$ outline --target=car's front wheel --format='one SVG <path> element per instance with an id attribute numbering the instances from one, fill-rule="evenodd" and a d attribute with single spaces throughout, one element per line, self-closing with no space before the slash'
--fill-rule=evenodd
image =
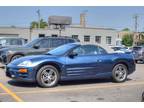
<path id="1" fill-rule="evenodd" d="M 59 76 L 60 78 L 58 70 L 53 66 L 49 65 L 44 65 L 46 66 L 41 67 L 37 73 L 36 78 L 37 82 L 39 85 L 39 86 L 47 88 L 50 87 L 56 86 L 59 80 Z"/>
<path id="2" fill-rule="evenodd" d="M 122 82 L 126 81 L 128 72 L 127 66 L 123 64 L 119 64 L 115 65 L 112 71 L 112 77 L 115 82 Z"/>

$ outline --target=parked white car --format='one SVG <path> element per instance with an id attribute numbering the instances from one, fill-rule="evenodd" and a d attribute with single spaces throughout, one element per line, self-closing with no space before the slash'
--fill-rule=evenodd
<path id="1" fill-rule="evenodd" d="M 121 46 L 114 46 L 112 47 L 111 47 L 115 53 L 127 53 L 128 54 L 132 52 L 133 51 L 129 48 Z"/>

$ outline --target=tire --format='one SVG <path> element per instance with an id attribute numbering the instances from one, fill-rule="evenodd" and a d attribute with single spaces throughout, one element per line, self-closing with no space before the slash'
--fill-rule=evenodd
<path id="1" fill-rule="evenodd" d="M 23 57 L 23 55 L 15 55 L 11 58 L 10 62 L 21 57 Z"/>
<path id="2" fill-rule="evenodd" d="M 59 80 L 60 75 L 59 74 L 58 70 L 53 66 L 49 65 L 46 65 L 42 67 L 38 70 L 36 77 L 36 80 L 39 86 L 46 88 L 48 88 L 56 86 Z"/>
<path id="3" fill-rule="evenodd" d="M 120 83 L 121 82 L 125 82 L 127 78 L 128 73 L 128 69 L 127 69 L 126 65 L 122 64 L 118 64 L 116 65 L 115 65 L 112 71 L 112 78 L 114 81 L 115 82 Z"/>

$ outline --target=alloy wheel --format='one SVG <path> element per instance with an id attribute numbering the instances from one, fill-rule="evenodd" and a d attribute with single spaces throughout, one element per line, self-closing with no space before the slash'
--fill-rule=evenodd
<path id="1" fill-rule="evenodd" d="M 127 70 L 125 66 L 123 65 L 118 65 L 116 68 L 114 73 L 115 77 L 118 81 L 122 81 L 126 79 L 125 78 L 127 77 Z"/>
<path id="2" fill-rule="evenodd" d="M 50 86 L 54 84 L 56 82 L 57 78 L 57 74 L 55 70 L 53 69 L 48 68 L 44 70 L 43 70 L 41 74 L 41 80 L 45 85 Z"/>

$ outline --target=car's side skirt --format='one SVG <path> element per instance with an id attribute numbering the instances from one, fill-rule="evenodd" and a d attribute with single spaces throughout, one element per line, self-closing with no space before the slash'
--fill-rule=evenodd
<path id="1" fill-rule="evenodd" d="M 66 76 L 61 76 L 60 80 L 62 81 L 69 80 L 78 80 L 91 79 L 102 78 L 111 77 L 112 76 L 112 72 L 106 72 L 104 73 L 99 73 L 95 75 L 90 75 L 84 76 L 80 75 Z"/>

